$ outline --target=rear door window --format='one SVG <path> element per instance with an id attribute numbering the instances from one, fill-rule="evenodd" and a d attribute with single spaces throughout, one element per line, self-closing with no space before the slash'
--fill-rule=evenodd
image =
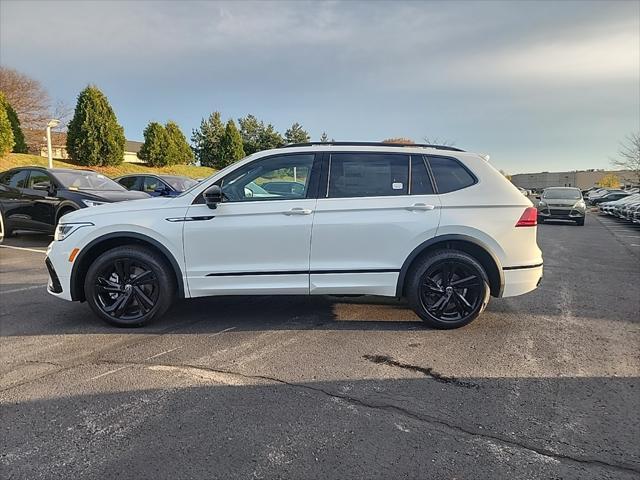
<path id="1" fill-rule="evenodd" d="M 28 170 L 17 170 L 6 175 L 3 179 L 4 184 L 14 188 L 26 188 L 27 184 L 28 176 Z"/>
<path id="2" fill-rule="evenodd" d="M 328 189 L 328 197 L 336 198 L 387 196 L 408 195 L 408 178 L 409 156 L 400 154 L 383 154 L 360 152 L 356 153 L 340 153 L 332 154 L 330 158 Z"/>
<path id="3" fill-rule="evenodd" d="M 439 193 L 446 193 L 462 189 L 470 186 L 476 183 L 476 180 L 470 172 L 457 160 L 451 158 L 441 157 L 429 157 L 429 162 Z"/>
<path id="4" fill-rule="evenodd" d="M 411 155 L 411 186 L 410 195 L 426 195 L 433 194 L 434 190 L 427 170 L 424 158 L 422 155 Z"/>
<path id="5" fill-rule="evenodd" d="M 139 177 L 132 176 L 130 177 L 126 177 L 119 180 L 118 183 L 120 184 L 129 190 L 130 190 L 134 189 L 134 185 L 135 187 L 139 178 Z"/>

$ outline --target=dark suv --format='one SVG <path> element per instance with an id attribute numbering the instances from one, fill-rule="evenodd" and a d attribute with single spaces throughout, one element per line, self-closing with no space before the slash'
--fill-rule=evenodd
<path id="1" fill-rule="evenodd" d="M 120 185 L 101 174 L 90 170 L 66 169 L 48 169 L 40 167 L 19 167 L 0 173 L 0 226 L 3 235 L 8 236 L 16 229 L 34 230 L 49 233 L 53 233 L 60 218 L 67 213 L 82 208 L 120 201 L 145 198 L 150 197 L 145 193 L 128 191 Z"/>

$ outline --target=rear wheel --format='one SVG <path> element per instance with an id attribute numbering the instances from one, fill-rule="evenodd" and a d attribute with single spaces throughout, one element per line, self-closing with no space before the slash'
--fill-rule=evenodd
<path id="1" fill-rule="evenodd" d="M 112 249 L 99 256 L 89 267 L 84 284 L 85 296 L 90 307 L 101 318 L 111 324 L 122 327 L 134 327 L 141 326 L 162 316 L 174 301 L 176 287 L 174 276 L 162 257 L 144 248 L 133 246 L 125 246 Z"/>
<path id="2" fill-rule="evenodd" d="M 420 260 L 412 269 L 407 286 L 406 292 L 410 305 L 419 317 L 432 327 L 442 329 L 449 329 L 461 327 L 473 321 L 484 309 L 489 301 L 490 293 L 488 278 L 481 264 L 473 257 L 463 252 L 455 250 L 440 250 Z"/>

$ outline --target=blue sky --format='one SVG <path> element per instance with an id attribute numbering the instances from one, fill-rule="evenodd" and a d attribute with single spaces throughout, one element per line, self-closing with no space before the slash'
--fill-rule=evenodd
<path id="1" fill-rule="evenodd" d="M 297 120 L 317 139 L 324 130 L 334 139 L 373 141 L 399 136 L 421 141 L 425 137 L 451 141 L 464 149 L 490 154 L 492 163 L 512 173 L 587 168 L 608 168 L 622 136 L 640 128 L 640 1 L 604 2 L 480 2 L 248 2 L 107 2 L 36 2 L 3 0 L 0 4 L 0 64 L 17 69 L 41 81 L 52 97 L 74 105 L 77 93 L 89 83 L 97 84 L 107 95 L 129 139 L 139 140 L 148 121 L 176 120 L 187 135 L 211 112 L 219 109 L 226 119 L 251 113 L 283 130 Z"/>

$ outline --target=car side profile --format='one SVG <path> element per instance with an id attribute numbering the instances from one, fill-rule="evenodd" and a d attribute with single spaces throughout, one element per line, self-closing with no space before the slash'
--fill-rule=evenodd
<path id="1" fill-rule="evenodd" d="M 90 170 L 32 167 L 19 167 L 0 173 L 0 236 L 10 236 L 14 230 L 21 229 L 53 233 L 61 217 L 76 210 L 119 201 L 148 198 L 148 195 L 140 192 L 130 192 L 103 175 Z"/>
<path id="2" fill-rule="evenodd" d="M 197 181 L 184 176 L 170 175 L 140 174 L 132 174 L 118 177 L 113 179 L 128 190 L 144 192 L 152 196 L 176 196 L 198 183 Z"/>
<path id="3" fill-rule="evenodd" d="M 256 153 L 227 167 L 178 196 L 105 206 L 90 212 L 76 211 L 64 217 L 48 250 L 46 262 L 50 274 L 49 293 L 67 300 L 86 301 L 99 317 L 117 326 L 140 326 L 162 315 L 176 299 L 220 295 L 377 295 L 406 298 L 419 317 L 435 328 L 455 328 L 468 324 L 482 312 L 491 297 L 519 296 L 536 288 L 543 274 L 542 256 L 536 242 L 537 211 L 528 199 L 481 156 L 452 147 L 333 142 L 320 144 L 300 144 Z M 279 193 L 260 186 L 289 181 L 304 185 Z"/>

